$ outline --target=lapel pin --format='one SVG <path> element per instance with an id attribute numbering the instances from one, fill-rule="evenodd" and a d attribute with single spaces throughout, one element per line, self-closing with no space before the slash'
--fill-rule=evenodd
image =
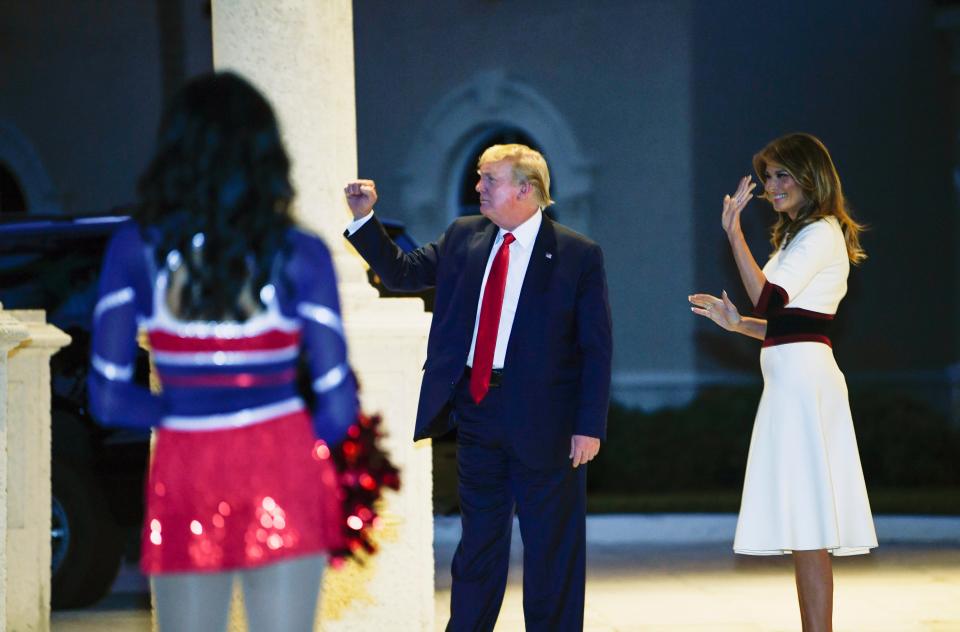
<path id="1" fill-rule="evenodd" d="M 548 252 L 545 255 L 547 259 L 552 259 L 552 253 Z"/>

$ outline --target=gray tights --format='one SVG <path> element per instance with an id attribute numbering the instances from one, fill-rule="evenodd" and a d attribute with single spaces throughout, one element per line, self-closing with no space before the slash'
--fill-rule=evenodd
<path id="1" fill-rule="evenodd" d="M 210 632 L 226 629 L 229 606 L 234 578 L 239 577 L 242 586 L 249 632 L 275 631 L 310 632 L 313 627 L 321 581 L 326 562 L 325 555 L 313 555 L 280 562 L 245 571 L 212 573 L 178 573 L 155 576 L 152 581 L 160 632 Z"/>

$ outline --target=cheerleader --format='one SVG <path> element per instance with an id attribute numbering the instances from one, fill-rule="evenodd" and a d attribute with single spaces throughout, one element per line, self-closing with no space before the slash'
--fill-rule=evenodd
<path id="1" fill-rule="evenodd" d="M 92 414 L 104 425 L 155 429 L 155 445 L 149 470 L 140 568 L 151 578 L 161 631 L 225 630 L 233 580 L 240 579 L 250 630 L 312 630 L 327 552 L 343 546 L 337 477 L 329 456 L 357 415 L 356 385 L 348 364 L 333 264 L 324 243 L 294 226 L 290 213 L 289 164 L 270 105 L 252 86 L 232 73 L 218 73 L 193 80 L 173 99 L 162 120 L 156 153 L 139 183 L 140 204 L 130 225 L 116 232 L 106 252 L 94 316 L 90 397 Z M 145 329 L 162 394 L 155 395 L 133 381 L 138 328 Z M 316 404 L 310 413 L 298 393 L 297 372 L 302 357 L 309 368 Z"/>

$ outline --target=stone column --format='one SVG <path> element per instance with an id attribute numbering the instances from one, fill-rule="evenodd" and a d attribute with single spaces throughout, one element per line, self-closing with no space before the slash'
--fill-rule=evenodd
<path id="1" fill-rule="evenodd" d="M 266 3 L 256 0 L 218 0 L 213 3 L 214 66 L 219 70 L 232 70 L 246 77 L 266 94 L 274 106 L 293 165 L 293 179 L 297 194 L 295 209 L 299 222 L 323 236 L 333 253 L 338 272 L 351 360 L 362 385 L 361 400 L 367 413 L 382 413 L 387 436 L 383 444 L 401 470 L 403 490 L 386 498 L 380 552 L 364 566 L 328 572 L 325 579 L 322 628 L 329 631 L 351 630 L 432 631 L 434 626 L 430 443 L 411 443 L 422 363 L 425 357 L 429 319 L 419 299 L 380 299 L 368 284 L 361 260 L 349 250 L 341 234 L 350 219 L 341 192 L 346 181 L 357 176 L 352 7 L 350 0 L 288 0 Z"/>
<path id="2" fill-rule="evenodd" d="M 0 630 L 7 630 L 7 619 L 6 596 L 9 592 L 7 566 L 7 550 L 8 498 L 7 486 L 8 444 L 8 424 L 7 405 L 9 400 L 8 393 L 8 353 L 30 335 L 22 323 L 3 311 L 0 304 L 0 595 L 4 596 L 0 601 Z"/>
<path id="3" fill-rule="evenodd" d="M 49 630 L 51 586 L 51 425 L 50 356 L 70 342 L 70 337 L 51 325 L 45 324 L 45 313 L 40 310 L 4 312 L 3 318 L 15 318 L 27 334 L 17 346 L 3 353 L 7 364 L 6 401 L 3 407 L 7 415 L 6 432 L 6 528 L 5 541 L 7 549 L 4 567 L 9 577 L 4 595 L 7 629 L 18 630 Z"/>

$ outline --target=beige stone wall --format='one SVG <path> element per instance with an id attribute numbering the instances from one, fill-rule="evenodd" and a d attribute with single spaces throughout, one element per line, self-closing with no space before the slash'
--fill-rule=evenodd
<path id="1" fill-rule="evenodd" d="M 0 311 L 0 367 L 6 363 L 5 382 L 0 375 L 0 405 L 5 416 L 1 440 L 5 445 L 2 470 L 6 479 L 3 489 L 3 540 L 4 554 L 0 553 L 0 565 L 6 573 L 0 618 L 2 629 L 22 631 L 49 630 L 50 606 L 50 577 L 51 443 L 50 356 L 71 341 L 68 336 L 51 325 L 46 325 L 43 311 Z M 21 334 L 25 334 L 14 347 L 8 343 Z"/>

